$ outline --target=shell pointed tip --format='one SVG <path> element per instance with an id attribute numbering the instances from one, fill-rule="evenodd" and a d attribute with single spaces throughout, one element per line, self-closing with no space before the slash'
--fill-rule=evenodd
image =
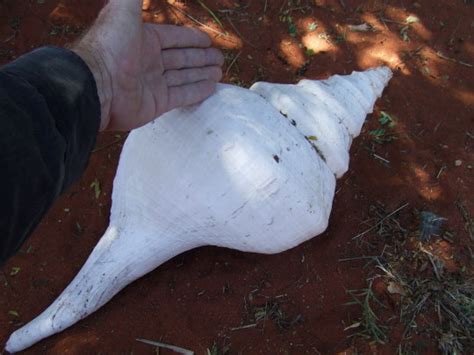
<path id="1" fill-rule="evenodd" d="M 14 345 L 16 344 L 12 344 L 12 337 L 11 335 L 4 347 L 2 354 L 13 354 L 19 351 L 23 350 L 23 349 L 17 346 Z"/>
<path id="2" fill-rule="evenodd" d="M 7 343 L 3 349 L 4 350 L 0 353 L 3 354 L 13 354 L 18 351 L 22 351 L 21 350 L 17 350 L 13 348 L 12 347 L 8 342 Z"/>

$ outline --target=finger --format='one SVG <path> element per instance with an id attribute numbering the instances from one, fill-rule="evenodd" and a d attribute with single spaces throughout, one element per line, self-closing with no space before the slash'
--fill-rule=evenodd
<path id="1" fill-rule="evenodd" d="M 208 80 L 216 82 L 220 81 L 222 77 L 222 71 L 221 67 L 217 66 L 212 66 L 208 67 L 177 70 L 172 70 L 165 72 L 164 76 L 167 81 L 168 87 L 184 85 L 194 83 L 205 80 Z"/>
<path id="2" fill-rule="evenodd" d="M 211 40 L 207 34 L 194 28 L 169 25 L 162 25 L 146 24 L 146 29 L 155 32 L 159 36 L 161 45 L 163 49 L 176 48 L 187 48 L 191 47 L 204 48 L 211 46 Z"/>
<path id="3" fill-rule="evenodd" d="M 215 82 L 207 80 L 198 82 L 186 85 L 171 87 L 168 92 L 169 97 L 168 104 L 168 110 L 197 103 L 202 101 L 212 94 L 215 90 Z"/>
<path id="4" fill-rule="evenodd" d="M 224 58 L 221 52 L 214 48 L 208 48 L 204 49 L 198 48 L 188 48 L 184 49 L 170 49 L 162 51 L 162 57 L 164 68 L 165 70 L 176 69 L 199 67 L 212 66 L 216 65 L 220 66 L 224 63 Z"/>

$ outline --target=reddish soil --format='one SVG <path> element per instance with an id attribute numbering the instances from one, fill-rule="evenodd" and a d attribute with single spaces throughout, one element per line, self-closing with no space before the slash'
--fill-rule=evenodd
<path id="1" fill-rule="evenodd" d="M 295 82 L 301 78 L 321 79 L 336 73 L 346 73 L 382 64 L 390 66 L 396 73 L 360 136 L 353 142 L 350 171 L 339 181 L 329 228 L 324 234 L 282 254 L 270 256 L 243 253 L 212 247 L 202 248 L 180 255 L 129 286 L 99 311 L 63 332 L 39 343 L 26 352 L 30 354 L 129 354 L 153 353 L 153 347 L 139 343 L 134 339 L 145 338 L 181 346 L 202 355 L 215 344 L 230 348 L 230 354 L 335 354 L 339 352 L 395 353 L 399 345 L 395 336 L 385 345 L 369 345 L 353 340 L 345 329 L 361 316 L 361 307 L 343 305 L 351 299 L 346 290 L 366 287 L 367 272 L 362 261 L 342 262 L 338 259 L 357 257 L 367 252 L 351 238 L 365 229 L 370 205 L 380 200 L 391 211 L 408 202 L 408 209 L 430 210 L 448 219 L 446 223 L 455 236 L 452 243 L 441 245 L 439 252 L 453 260 L 449 267 L 470 267 L 469 238 L 463 217 L 454 202 L 461 201 L 468 211 L 474 212 L 473 185 L 474 147 L 474 44 L 472 39 L 474 12 L 472 1 L 380 1 L 376 0 L 254 1 L 205 0 L 206 5 L 219 17 L 224 29 L 220 28 L 198 1 L 151 2 L 144 16 L 147 21 L 188 24 L 205 30 L 226 53 L 225 81 L 245 85 L 261 79 L 274 82 Z M 83 177 L 56 204 L 19 253 L 4 266 L 0 273 L 0 346 L 13 331 L 36 316 L 54 300 L 78 271 L 107 226 L 113 177 L 125 135 L 109 133 L 100 136 L 88 168 Z M 3 0 L 0 4 L 0 62 L 5 63 L 34 48 L 48 44 L 63 45 L 72 41 L 92 22 L 101 7 L 96 0 L 31 1 Z M 394 130 L 397 140 L 384 144 L 374 144 L 370 131 L 381 127 L 378 120 L 381 109 L 397 119 Z M 280 307 L 288 324 L 272 320 L 258 321 L 256 327 L 237 330 L 231 329 L 254 323 L 255 309 L 267 303 Z M 374 26 L 377 32 L 351 32 L 348 26 L 366 22 Z M 433 339 L 419 353 L 437 351 Z M 403 29 L 408 15 L 415 16 L 420 20 Z M 91 183 L 100 182 L 101 194 L 97 199 Z M 197 19 L 207 27 L 196 25 Z"/>

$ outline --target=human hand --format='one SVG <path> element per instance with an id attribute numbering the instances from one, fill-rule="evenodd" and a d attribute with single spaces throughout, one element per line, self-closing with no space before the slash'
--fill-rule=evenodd
<path id="1" fill-rule="evenodd" d="M 143 24 L 141 12 L 143 0 L 110 0 L 101 12 L 95 23 L 87 33 L 72 49 L 88 64 L 96 80 L 101 106 L 101 130 L 128 130 L 142 126 L 162 114 L 174 108 L 188 105 L 199 102 L 208 97 L 214 91 L 215 85 L 222 77 L 221 67 L 224 60 L 220 51 L 210 47 L 211 41 L 206 34 L 195 29 L 168 25 Z"/>

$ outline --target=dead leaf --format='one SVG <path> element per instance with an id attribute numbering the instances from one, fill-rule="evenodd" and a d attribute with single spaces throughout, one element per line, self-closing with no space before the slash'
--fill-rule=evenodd
<path id="1" fill-rule="evenodd" d="M 399 284 L 392 281 L 388 283 L 387 290 L 390 294 L 397 294 L 404 295 L 404 291 L 400 285 Z"/>

